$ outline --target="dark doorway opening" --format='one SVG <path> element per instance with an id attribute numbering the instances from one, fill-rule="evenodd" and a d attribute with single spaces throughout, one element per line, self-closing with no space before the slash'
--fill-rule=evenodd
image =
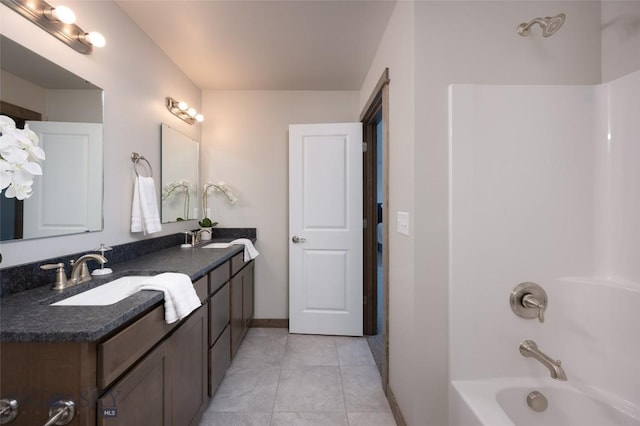
<path id="1" fill-rule="evenodd" d="M 388 69 L 385 69 L 361 116 L 365 144 L 363 156 L 363 193 L 364 229 L 363 247 L 364 259 L 364 331 L 381 374 L 385 391 L 388 379 L 388 247 L 386 243 L 388 234 L 388 143 L 388 86 L 389 80 Z"/>

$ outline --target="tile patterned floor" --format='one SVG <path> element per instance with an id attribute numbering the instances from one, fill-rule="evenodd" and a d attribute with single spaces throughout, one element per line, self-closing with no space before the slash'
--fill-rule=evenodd
<path id="1" fill-rule="evenodd" d="M 289 335 L 286 329 L 269 329 L 251 328 L 202 419 L 200 426 L 392 426 L 396 425 L 382 390 L 380 376 L 366 340 L 362 338 L 302 335 Z"/>

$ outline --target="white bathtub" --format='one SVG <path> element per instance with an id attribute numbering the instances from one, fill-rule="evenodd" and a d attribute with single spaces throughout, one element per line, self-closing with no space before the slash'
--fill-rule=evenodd
<path id="1" fill-rule="evenodd" d="M 610 394 L 589 389 L 579 389 L 566 382 L 557 382 L 547 379 L 523 378 L 519 379 L 498 379 L 482 381 L 452 381 L 451 398 L 451 426 L 608 426 L 640 426 L 640 408 L 626 401 L 621 400 Z M 527 395 L 534 390 L 542 393 L 548 399 L 548 408 L 542 412 L 537 412 L 530 408 L 526 401 Z"/>

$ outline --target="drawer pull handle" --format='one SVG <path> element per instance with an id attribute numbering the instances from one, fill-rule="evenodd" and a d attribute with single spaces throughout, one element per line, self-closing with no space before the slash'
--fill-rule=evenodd
<path id="1" fill-rule="evenodd" d="M 71 422 L 75 414 L 76 403 L 70 400 L 61 400 L 51 404 L 49 411 L 49 418 L 44 426 L 65 425 Z"/>
<path id="2" fill-rule="evenodd" d="M 17 400 L 9 398 L 5 398 L 0 400 L 0 424 L 6 424 L 10 423 L 15 419 L 18 414 L 18 404 Z"/>

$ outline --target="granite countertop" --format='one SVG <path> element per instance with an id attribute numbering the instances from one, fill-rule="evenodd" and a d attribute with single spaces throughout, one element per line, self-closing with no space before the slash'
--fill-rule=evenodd
<path id="1" fill-rule="evenodd" d="M 96 342 L 108 336 L 125 324 L 145 312 L 163 303 L 163 293 L 155 291 L 140 291 L 115 304 L 104 306 L 50 306 L 50 304 L 105 283 L 124 275 L 153 275 L 164 272 L 177 272 L 187 274 L 194 282 L 244 249 L 242 245 L 234 245 L 227 248 L 201 248 L 207 243 L 224 241 L 215 239 L 204 243 L 194 248 L 172 247 L 125 262 L 111 265 L 115 273 L 102 277 L 96 276 L 89 282 L 59 292 L 52 290 L 49 285 L 22 292 L 0 299 L 0 342 Z"/>

